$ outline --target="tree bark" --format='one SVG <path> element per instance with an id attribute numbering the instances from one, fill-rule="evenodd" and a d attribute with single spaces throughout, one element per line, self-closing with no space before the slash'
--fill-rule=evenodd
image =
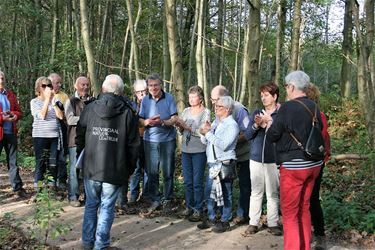
<path id="1" fill-rule="evenodd" d="M 289 67 L 289 70 L 292 71 L 298 70 L 299 66 L 299 47 L 300 37 L 301 17 L 301 8 L 302 0 L 296 0 L 294 1 L 293 20 L 293 26 L 291 46 L 291 59 Z"/>
<path id="2" fill-rule="evenodd" d="M 132 6 L 130 2 L 130 0 L 126 0 L 126 2 L 128 17 L 129 28 L 131 37 L 131 54 L 129 62 L 129 79 L 132 79 L 132 72 L 133 68 L 131 63 L 134 62 L 135 78 L 138 79 L 139 79 L 139 73 L 138 58 L 138 54 L 137 43 L 135 34 L 134 25 L 132 14 Z"/>
<path id="3" fill-rule="evenodd" d="M 366 120 L 366 126 L 368 130 L 370 141 L 373 146 L 375 145 L 375 109 L 372 107 L 375 107 L 374 86 L 372 80 L 371 72 L 374 72 L 370 68 L 370 57 L 373 57 L 374 28 L 374 0 L 365 0 L 364 5 L 365 15 L 365 19 L 361 26 L 359 15 L 359 5 L 357 1 L 353 5 L 353 11 L 358 42 L 358 68 L 357 75 L 359 99 L 363 107 Z"/>
<path id="4" fill-rule="evenodd" d="M 81 50 L 81 41 L 80 30 L 79 13 L 77 2 L 77 0 L 72 0 L 73 14 L 73 19 L 75 35 L 74 34 L 76 46 L 76 50 L 79 51 Z M 78 66 L 80 73 L 83 73 L 84 71 L 83 66 L 81 60 L 79 60 L 78 65 Z"/>
<path id="5" fill-rule="evenodd" d="M 259 87 L 259 64 L 260 42 L 260 11 L 261 5 L 260 0 L 253 0 L 250 9 L 250 28 L 249 30 L 251 35 L 249 39 L 249 58 L 250 62 L 249 67 L 249 91 L 248 108 L 252 109 L 260 106 Z"/>
<path id="6" fill-rule="evenodd" d="M 165 0 L 165 13 L 167 24 L 168 41 L 170 57 L 172 68 L 172 78 L 175 92 L 177 108 L 179 112 L 182 112 L 184 108 L 184 103 L 185 97 L 184 99 L 183 76 L 183 72 L 181 60 L 181 50 L 179 46 L 179 40 L 176 28 L 175 0 Z"/>
<path id="7" fill-rule="evenodd" d="M 286 11 L 287 11 L 286 7 L 287 1 L 285 0 L 280 0 L 279 2 L 277 14 L 278 20 L 277 26 L 276 43 L 275 74 L 275 84 L 278 85 L 280 84 L 281 74 L 281 69 L 282 53 L 284 42 L 285 31 L 286 15 Z"/>
<path id="8" fill-rule="evenodd" d="M 353 27 L 352 8 L 353 0 L 345 0 L 345 5 L 344 24 L 343 31 L 342 54 L 343 55 L 341 71 L 341 93 L 343 97 L 350 97 L 352 94 L 352 83 L 351 79 L 352 67 L 351 65 L 352 61 L 352 55 L 353 51 L 352 48 L 353 40 L 352 33 Z"/>
<path id="9" fill-rule="evenodd" d="M 189 63 L 188 61 L 188 71 L 187 84 L 190 86 L 194 85 L 192 82 L 193 61 L 194 57 L 195 40 L 198 23 L 199 13 L 199 8 L 200 0 L 196 0 L 195 6 L 194 19 L 193 29 L 191 33 L 190 42 Z"/>
<path id="10" fill-rule="evenodd" d="M 84 46 L 86 57 L 88 71 L 91 84 L 92 91 L 94 95 L 95 96 L 99 94 L 101 90 L 101 87 L 98 81 L 97 82 L 95 67 L 95 61 L 90 41 L 88 18 L 87 7 L 87 1 L 85 0 L 80 0 L 80 4 L 81 24 L 81 28 L 82 38 Z"/>
<path id="11" fill-rule="evenodd" d="M 51 66 L 53 66 L 55 58 L 57 44 L 58 38 L 59 20 L 59 2 L 58 0 L 54 0 L 53 3 L 53 13 L 52 38 L 51 47 L 50 62 Z"/>

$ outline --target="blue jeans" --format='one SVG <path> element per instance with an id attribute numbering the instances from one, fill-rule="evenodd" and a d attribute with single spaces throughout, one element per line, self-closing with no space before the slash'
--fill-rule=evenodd
<path id="1" fill-rule="evenodd" d="M 102 182 L 86 179 L 84 181 L 86 196 L 85 210 L 84 213 L 82 229 L 82 242 L 84 247 L 98 249 L 104 249 L 110 245 L 110 232 L 114 218 L 114 208 L 117 197 L 120 190 L 120 186 Z M 99 207 L 101 212 L 98 213 Z"/>
<path id="2" fill-rule="evenodd" d="M 13 191 L 17 191 L 22 188 L 23 184 L 19 174 L 19 169 L 17 165 L 17 137 L 13 134 L 3 134 L 3 139 L 0 143 L 0 155 L 1 153 L 3 148 L 5 149 L 7 164 L 8 169 L 9 173 L 9 178 Z"/>
<path id="3" fill-rule="evenodd" d="M 69 150 L 69 161 L 70 165 L 69 176 L 69 199 L 70 201 L 74 201 L 78 200 L 79 194 L 79 185 L 78 174 L 80 170 L 76 168 L 76 160 L 77 162 L 76 155 L 76 147 L 70 147 Z"/>
<path id="4" fill-rule="evenodd" d="M 142 139 L 141 144 L 139 151 L 139 156 L 137 160 L 135 172 L 131 175 L 129 185 L 131 198 L 135 200 L 138 198 L 140 191 L 140 184 L 142 175 L 143 175 L 143 179 L 142 194 L 143 197 L 147 198 L 148 196 L 147 189 L 148 191 L 148 178 L 147 174 L 145 170 L 145 157 L 144 150 L 143 141 Z"/>
<path id="5" fill-rule="evenodd" d="M 250 175 L 249 160 L 238 162 L 237 163 L 238 174 L 239 184 L 239 192 L 238 205 L 237 214 L 236 212 L 237 217 L 248 219 L 249 217 L 249 207 L 251 192 L 251 182 Z"/>
<path id="6" fill-rule="evenodd" d="M 116 202 L 118 205 L 119 206 L 122 208 L 128 203 L 128 199 L 127 195 L 128 191 L 128 183 L 127 183 L 122 186 L 120 186 L 120 190 L 118 194 L 118 196 Z"/>
<path id="7" fill-rule="evenodd" d="M 36 163 L 34 177 L 34 187 L 38 187 L 37 186 L 38 181 L 43 181 L 45 172 L 48 170 L 48 174 L 52 176 L 54 181 L 54 185 L 56 184 L 57 176 L 56 162 L 57 154 L 57 150 L 58 138 L 49 138 L 33 137 L 34 154 L 36 159 Z"/>
<path id="8" fill-rule="evenodd" d="M 221 221 L 224 222 L 229 222 L 232 218 L 232 181 L 230 180 L 221 180 L 222 191 L 223 191 L 224 206 L 220 207 L 219 207 L 221 215 Z M 210 220 L 214 220 L 216 216 L 216 210 L 217 208 L 216 203 L 214 199 L 210 198 L 211 188 L 212 190 L 213 179 L 211 179 L 208 174 L 207 176 L 206 185 L 206 194 L 208 214 L 208 219 Z"/>
<path id="9" fill-rule="evenodd" d="M 202 208 L 204 193 L 204 174 L 206 163 L 206 152 L 200 153 L 186 153 L 182 152 L 182 167 L 184 180 L 185 194 L 185 199 L 187 208 L 195 210 L 195 211 L 202 212 Z"/>
<path id="10" fill-rule="evenodd" d="M 159 165 L 162 168 L 164 185 L 163 191 L 165 200 L 171 200 L 173 197 L 173 183 L 175 164 L 175 154 L 176 142 L 177 141 L 173 140 L 168 142 L 156 142 L 144 141 L 145 158 L 146 166 L 146 170 L 148 177 L 148 193 L 150 197 L 151 201 L 155 201 L 160 202 L 159 188 Z"/>

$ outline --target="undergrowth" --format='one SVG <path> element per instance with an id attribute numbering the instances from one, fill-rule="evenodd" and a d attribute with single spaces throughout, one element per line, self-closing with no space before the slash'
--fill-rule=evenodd
<path id="1" fill-rule="evenodd" d="M 321 105 L 321 109 L 325 111 L 329 119 L 329 131 L 331 138 L 331 151 L 332 155 L 353 153 L 368 158 L 364 160 L 348 160 L 336 161 L 332 160 L 328 162 L 324 171 L 321 197 L 325 220 L 327 229 L 333 233 L 343 234 L 352 230 L 356 230 L 364 235 L 375 233 L 375 153 L 371 147 L 367 131 L 365 124 L 363 112 L 357 100 L 347 100 L 341 101 L 333 96 L 323 98 Z M 330 103 L 335 103 L 335 105 L 330 105 Z"/>

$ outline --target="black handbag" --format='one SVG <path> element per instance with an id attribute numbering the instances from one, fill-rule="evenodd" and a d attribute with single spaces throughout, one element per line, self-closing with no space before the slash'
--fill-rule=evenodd
<path id="1" fill-rule="evenodd" d="M 221 180 L 233 180 L 237 178 L 236 165 L 236 160 L 232 159 L 230 160 L 222 161 L 221 163 L 221 167 L 219 175 Z M 215 162 L 217 159 L 214 145 L 212 145 Z"/>
<path id="2" fill-rule="evenodd" d="M 311 114 L 312 118 L 312 127 L 310 131 L 308 139 L 305 146 L 303 146 L 301 142 L 290 132 L 291 137 L 295 140 L 297 144 L 301 149 L 304 153 L 307 158 L 316 161 L 323 160 L 325 155 L 325 144 L 324 139 L 322 135 L 321 130 L 318 124 L 317 115 L 317 106 L 315 103 L 315 113 L 313 114 L 309 108 L 302 102 L 298 100 L 293 100 L 298 102 L 304 106 L 307 111 Z"/>

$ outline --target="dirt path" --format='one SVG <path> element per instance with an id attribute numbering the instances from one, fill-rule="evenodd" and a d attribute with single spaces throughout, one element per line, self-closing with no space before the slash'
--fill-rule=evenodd
<path id="1" fill-rule="evenodd" d="M 214 233 L 209 230 L 200 230 L 196 228 L 197 223 L 193 223 L 186 220 L 173 217 L 167 217 L 143 218 L 138 215 L 123 215 L 115 218 L 111 233 L 111 246 L 117 247 L 121 249 L 231 249 L 283 249 L 283 238 L 269 234 L 265 229 L 250 237 L 244 237 L 240 234 L 245 231 L 246 226 L 234 228 L 231 231 L 220 234 Z M 0 178 L 0 216 L 6 215 L 11 218 L 13 224 L 21 226 L 26 234 L 30 234 L 31 230 L 35 230 L 27 219 L 33 214 L 35 207 L 35 203 L 26 202 L 15 197 L 12 193 L 7 180 L 7 174 L 1 171 Z M 84 208 L 75 208 L 68 205 L 67 201 L 62 201 L 63 211 L 60 217 L 56 219 L 56 223 L 63 225 L 67 225 L 72 229 L 67 234 L 54 240 L 49 239 L 48 244 L 59 247 L 62 249 L 81 249 L 81 235 L 82 221 Z M 328 249 L 345 249 L 344 247 L 336 246 L 331 243 Z M 26 186 L 31 188 L 31 182 Z"/>

